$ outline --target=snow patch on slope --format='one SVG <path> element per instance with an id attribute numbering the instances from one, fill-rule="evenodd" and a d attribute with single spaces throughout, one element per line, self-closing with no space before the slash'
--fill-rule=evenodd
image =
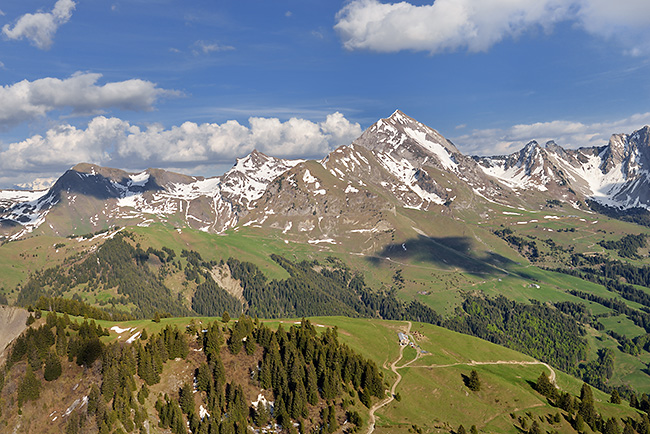
<path id="1" fill-rule="evenodd" d="M 427 202 L 429 202 L 441 205 L 446 202 L 436 194 L 425 191 L 417 184 L 416 173 L 419 171 L 406 159 L 398 160 L 390 155 L 385 153 L 377 153 L 378 160 L 387 171 L 395 176 L 403 185 L 397 186 L 392 186 L 393 192 L 408 189 L 417 195 L 423 201 L 419 205 L 413 204 L 406 204 L 410 207 L 420 209 L 424 208 Z M 392 187 L 386 183 L 381 183 L 386 187 Z"/>

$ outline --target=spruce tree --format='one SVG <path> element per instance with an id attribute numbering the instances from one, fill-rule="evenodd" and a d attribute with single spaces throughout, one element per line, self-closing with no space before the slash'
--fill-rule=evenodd
<path id="1" fill-rule="evenodd" d="M 58 324 L 56 327 L 56 351 L 58 355 L 62 357 L 67 354 L 68 346 L 68 339 L 65 332 L 65 326 Z"/>
<path id="2" fill-rule="evenodd" d="M 319 394 L 318 393 L 318 387 L 316 373 L 315 369 L 312 365 L 308 365 L 306 371 L 306 384 L 307 400 L 309 404 L 314 405 L 318 403 Z"/>
<path id="3" fill-rule="evenodd" d="M 263 427 L 268 425 L 270 418 L 270 413 L 268 408 L 266 404 L 262 402 L 258 402 L 257 408 L 254 414 L 254 423 L 259 427 Z"/>
<path id="4" fill-rule="evenodd" d="M 62 372 L 62 368 L 60 360 L 58 356 L 54 352 L 49 352 L 46 361 L 44 369 L 44 379 L 47 381 L 53 381 L 59 378 Z"/>
<path id="5" fill-rule="evenodd" d="M 640 434 L 650 434 L 650 418 L 649 420 L 647 413 L 646 415 L 645 413 L 641 415 L 641 422 L 637 427 L 637 432 Z"/>
<path id="6" fill-rule="evenodd" d="M 584 382 L 581 390 L 580 403 L 578 411 L 580 416 L 582 416 L 583 420 L 591 427 L 593 427 L 596 420 L 596 412 L 594 406 L 593 393 L 589 385 Z"/>
<path id="7" fill-rule="evenodd" d="M 613 389 L 610 396 L 610 403 L 615 404 L 620 404 L 621 402 L 621 398 L 617 390 L 615 389 Z"/>
<path id="8" fill-rule="evenodd" d="M 609 418 L 605 424 L 604 431 L 603 429 L 603 434 L 620 434 L 620 431 L 617 423 L 615 418 L 611 417 L 612 418 Z"/>
<path id="9" fill-rule="evenodd" d="M 143 384 L 137 396 L 138 402 L 143 406 L 146 399 L 149 395 L 149 390 L 146 384 L 147 383 Z"/>
<path id="10" fill-rule="evenodd" d="M 584 419 L 580 413 L 578 413 L 575 418 L 573 425 L 574 429 L 579 433 L 584 431 L 585 425 Z"/>
<path id="11" fill-rule="evenodd" d="M 184 383 L 184 384 L 180 390 L 179 397 L 179 403 L 184 413 L 189 415 L 190 413 L 194 411 L 194 407 L 193 390 L 192 386 L 188 383 Z"/>
<path id="12" fill-rule="evenodd" d="M 41 385 L 40 381 L 36 378 L 32 369 L 28 363 L 25 374 L 18 387 L 18 404 L 20 408 L 24 402 L 38 399 L 40 395 L 40 391 Z"/>
<path id="13" fill-rule="evenodd" d="M 480 380 L 479 376 L 476 370 L 472 370 L 469 377 L 467 381 L 467 386 L 470 390 L 475 391 L 479 391 L 481 387 Z"/>
<path id="14" fill-rule="evenodd" d="M 539 393 L 548 398 L 552 399 L 556 397 L 557 392 L 554 386 L 550 381 L 546 373 L 547 372 L 542 372 L 538 378 L 535 388 Z"/>
<path id="15" fill-rule="evenodd" d="M 530 434 L 542 434 L 542 433 L 541 429 L 537 420 L 534 420 L 529 431 L 527 432 Z"/>
<path id="16" fill-rule="evenodd" d="M 329 433 L 330 432 L 335 432 L 339 427 L 336 417 L 336 413 L 334 405 L 330 405 L 329 408 L 329 413 L 327 423 Z"/>
<path id="17" fill-rule="evenodd" d="M 99 407 L 99 404 L 101 400 L 101 393 L 97 385 L 93 383 L 90 390 L 88 396 L 87 413 L 92 416 L 96 413 Z"/>

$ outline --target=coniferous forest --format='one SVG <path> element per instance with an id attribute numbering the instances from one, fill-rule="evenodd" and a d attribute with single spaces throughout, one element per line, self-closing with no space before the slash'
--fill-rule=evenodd
<path id="1" fill-rule="evenodd" d="M 187 433 L 188 426 L 192 433 L 246 433 L 250 426 L 305 432 L 335 432 L 347 421 L 346 432 L 355 432 L 363 422 L 359 411 L 384 395 L 385 383 L 376 365 L 339 342 L 336 329 L 325 328 L 320 334 L 307 319 L 286 329 L 281 325 L 274 331 L 258 321 L 242 315 L 238 320 L 227 324 L 217 321 L 207 324 L 192 323 L 184 330 L 168 326 L 150 336 L 143 335 L 133 343 L 104 343 L 99 339 L 109 333 L 91 319 L 81 322 L 50 312 L 42 326 L 30 329 L 13 343 L 0 380 L 3 402 L 10 402 L 2 411 L 10 412 L 40 398 L 41 377 L 48 382 L 56 382 L 62 374 L 62 361 L 74 362 L 98 378 L 86 393 L 87 404 L 76 409 L 67 419 L 66 433 L 145 432 L 149 420 L 159 420 L 159 427 L 177 434 Z M 170 360 L 186 362 L 188 376 L 178 378 L 179 387 L 156 396 L 152 394 Z M 5 376 L 19 376 L 17 391 L 3 389 Z M 156 411 L 156 418 L 151 418 L 152 408 Z"/>

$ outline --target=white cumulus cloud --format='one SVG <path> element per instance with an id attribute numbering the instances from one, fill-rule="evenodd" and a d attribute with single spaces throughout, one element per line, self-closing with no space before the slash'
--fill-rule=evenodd
<path id="1" fill-rule="evenodd" d="M 463 153 L 475 155 L 504 155 L 518 151 L 527 143 L 533 140 L 542 143 L 552 140 L 562 147 L 569 148 L 600 146 L 606 145 L 611 135 L 619 133 L 630 133 L 650 123 L 650 112 L 635 114 L 629 117 L 614 121 L 587 124 L 580 122 L 565 120 L 558 120 L 528 124 L 520 124 L 501 129 L 488 129 L 474 130 L 467 134 L 454 137 L 451 139 Z"/>
<path id="2" fill-rule="evenodd" d="M 86 162 L 115 167 L 139 169 L 149 167 L 171 168 L 184 167 L 191 173 L 192 169 L 201 166 L 230 163 L 256 149 L 273 156 L 289 158 L 321 157 L 338 146 L 350 143 L 361 134 L 361 125 L 349 121 L 341 114 L 337 112 L 327 116 L 321 123 L 295 117 L 283 122 L 276 118 L 250 117 L 247 127 L 232 119 L 221 124 L 188 122 L 166 129 L 158 125 L 141 127 L 121 119 L 98 116 L 91 120 L 84 130 L 70 125 L 63 125 L 52 129 L 43 135 L 35 135 L 23 141 L 10 144 L 0 148 L 0 168 L 6 177 L 9 173 L 28 173 L 35 177 L 44 177 L 55 169 L 61 173 L 69 167 L 80 162 Z"/>
<path id="3" fill-rule="evenodd" d="M 161 89 L 154 83 L 145 80 L 135 79 L 117 82 L 111 82 L 101 85 L 96 84 L 103 75 L 96 73 L 77 73 L 66 79 L 61 79 L 48 77 L 32 81 L 24 80 L 14 84 L 0 87 L 0 128 L 12 126 L 39 117 L 44 116 L 49 112 L 56 110 L 70 110 L 74 113 L 84 113 L 102 111 L 109 108 L 114 108 L 130 110 L 150 110 L 158 98 L 165 95 L 177 95 L 177 92 Z"/>
<path id="4" fill-rule="evenodd" d="M 18 19 L 12 28 L 9 24 L 3 25 L 2 32 L 8 38 L 14 40 L 23 39 L 27 39 L 35 46 L 40 49 L 45 50 L 49 49 L 52 45 L 54 36 L 58 28 L 69 21 L 76 6 L 75 2 L 71 0 L 58 0 L 55 4 L 51 12 L 38 12 L 33 14 L 29 13 L 22 16 Z"/>
<path id="5" fill-rule="evenodd" d="M 437 0 L 429 5 L 417 6 L 404 1 L 397 3 L 382 3 L 377 0 L 352 0 L 338 12 L 335 28 L 339 34 L 346 49 L 352 50 L 363 49 L 381 52 L 395 52 L 403 50 L 426 51 L 436 53 L 464 50 L 471 52 L 485 51 L 505 38 L 516 37 L 522 33 L 536 29 L 551 31 L 554 24 L 563 21 L 573 22 L 588 32 L 605 37 L 616 37 L 626 43 L 630 52 L 650 48 L 646 37 L 650 35 L 650 2 L 643 0 L 553 0 Z"/>

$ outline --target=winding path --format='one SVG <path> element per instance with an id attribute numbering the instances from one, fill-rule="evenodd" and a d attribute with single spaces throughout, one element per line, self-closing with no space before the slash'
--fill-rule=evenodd
<path id="1" fill-rule="evenodd" d="M 400 350 L 399 357 L 391 363 L 390 367 L 391 371 L 395 373 L 397 377 L 390 390 L 390 395 L 386 398 L 372 406 L 369 411 L 369 424 L 367 434 L 371 434 L 374 432 L 376 420 L 375 413 L 377 410 L 385 406 L 394 400 L 396 389 L 402 377 L 398 370 L 406 367 L 419 368 L 443 368 L 463 365 L 467 366 L 488 365 L 542 365 L 550 371 L 549 380 L 557 389 L 556 378 L 556 373 L 554 369 L 546 363 L 537 360 L 531 361 L 502 360 L 479 362 L 471 360 L 470 362 L 462 362 L 450 364 L 413 365 L 410 365 L 419 358 L 420 353 L 416 351 L 416 357 L 403 365 L 398 367 L 397 365 L 403 357 L 403 353 L 405 346 L 400 346 Z M 412 325 L 411 321 L 407 321 L 407 325 L 406 334 L 410 333 Z"/>
<path id="2" fill-rule="evenodd" d="M 398 371 L 397 363 L 402 359 L 405 346 L 400 346 L 400 352 L 399 356 L 390 366 L 391 370 L 395 373 L 397 377 L 390 390 L 390 396 L 389 396 L 383 400 L 378 402 L 371 407 L 369 411 L 369 425 L 368 429 L 367 434 L 372 434 L 374 430 L 376 421 L 375 414 L 376 410 L 388 404 L 394 400 L 394 394 L 397 386 L 401 380 L 402 376 Z M 408 324 L 406 333 L 408 334 L 410 332 L 412 324 L 411 321 L 407 321 L 407 325 Z M 410 363 L 418 358 L 416 354 L 416 359 L 413 359 Z"/>

